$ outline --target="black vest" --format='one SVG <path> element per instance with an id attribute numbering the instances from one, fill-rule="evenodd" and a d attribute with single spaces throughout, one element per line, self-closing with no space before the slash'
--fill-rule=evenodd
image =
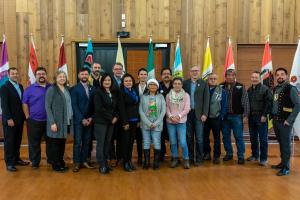
<path id="1" fill-rule="evenodd" d="M 233 113 L 228 113 L 231 114 L 243 114 L 244 110 L 242 105 L 242 101 L 243 89 L 244 88 L 243 84 L 236 82 L 233 89 L 232 94 L 231 102 L 232 108 Z M 225 82 L 220 84 L 222 88 L 226 90 L 228 93 L 228 104 L 230 100 L 230 93 L 226 86 L 228 85 Z"/>
<path id="2" fill-rule="evenodd" d="M 275 120 L 283 121 L 286 120 L 291 113 L 293 109 L 294 105 L 292 101 L 291 102 L 290 93 L 292 86 L 289 84 L 287 84 L 279 94 L 277 98 L 278 98 L 278 109 L 277 113 L 274 117 Z M 274 90 L 274 93 L 275 95 L 275 91 L 276 87 Z"/>

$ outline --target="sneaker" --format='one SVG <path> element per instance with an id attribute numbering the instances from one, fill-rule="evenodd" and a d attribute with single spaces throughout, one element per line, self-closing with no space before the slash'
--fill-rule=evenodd
<path id="1" fill-rule="evenodd" d="M 285 167 L 284 167 L 275 175 L 280 176 L 285 176 L 290 174 L 290 172 L 289 168 Z"/>
<path id="2" fill-rule="evenodd" d="M 183 165 L 184 169 L 190 169 L 190 164 L 188 159 L 184 159 L 183 161 Z"/>
<path id="3" fill-rule="evenodd" d="M 219 158 L 214 158 L 213 160 L 213 164 L 220 164 L 220 158 L 218 157 Z"/>
<path id="4" fill-rule="evenodd" d="M 178 165 L 178 158 L 172 158 L 170 166 L 170 168 L 176 168 Z"/>
<path id="5" fill-rule="evenodd" d="M 255 156 L 251 156 L 246 159 L 246 160 L 252 162 L 254 162 L 258 161 L 258 158 L 254 157 Z"/>
<path id="6" fill-rule="evenodd" d="M 282 169 L 283 168 L 283 164 L 281 163 L 280 163 L 276 165 L 271 165 L 271 168 L 274 169 L 279 170 L 277 169 Z"/>
<path id="7" fill-rule="evenodd" d="M 238 158 L 238 164 L 240 165 L 244 165 L 245 163 L 245 162 L 244 158 L 240 158 L 239 160 Z"/>
<path id="8" fill-rule="evenodd" d="M 268 164 L 267 160 L 264 160 L 259 162 L 259 166 L 267 166 Z"/>

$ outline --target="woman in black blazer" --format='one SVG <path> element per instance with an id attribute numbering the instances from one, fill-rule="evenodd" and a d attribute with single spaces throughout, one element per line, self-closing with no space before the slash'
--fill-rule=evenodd
<path id="1" fill-rule="evenodd" d="M 113 133 L 114 125 L 118 119 L 117 110 L 118 102 L 117 95 L 112 90 L 112 78 L 109 74 L 104 74 L 101 79 L 100 87 L 95 90 L 93 102 L 94 106 L 94 134 L 97 142 L 96 149 L 96 156 L 98 161 L 100 165 L 99 172 L 103 174 L 108 174 L 111 170 L 109 167 L 107 162 L 109 154 L 111 141 Z"/>
<path id="2" fill-rule="evenodd" d="M 135 81 L 132 75 L 128 74 L 125 74 L 122 79 L 120 90 L 121 96 L 122 105 L 121 112 L 124 112 L 124 115 L 121 115 L 123 124 L 126 124 L 123 126 L 122 141 L 122 145 L 123 163 L 124 171 L 131 172 L 136 169 L 132 162 L 132 153 L 134 141 L 137 129 L 139 122 L 139 94 L 135 87 L 134 88 Z"/>

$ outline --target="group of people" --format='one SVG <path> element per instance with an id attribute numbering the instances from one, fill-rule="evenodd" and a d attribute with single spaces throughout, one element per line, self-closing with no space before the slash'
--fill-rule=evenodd
<path id="1" fill-rule="evenodd" d="M 221 133 L 226 154 L 223 158 L 223 162 L 233 160 L 233 150 L 231 139 L 232 131 L 236 142 L 238 164 L 245 164 L 245 146 L 243 134 L 243 123 L 248 121 L 252 154 L 246 161 L 257 162 L 262 166 L 268 166 L 268 116 L 273 119 L 274 130 L 280 146 L 281 162 L 271 167 L 279 170 L 277 176 L 288 175 L 291 150 L 291 136 L 292 126 L 300 109 L 300 104 L 297 89 L 289 84 L 287 70 L 279 67 L 274 74 L 278 85 L 272 90 L 261 83 L 260 72 L 254 71 L 251 75 L 251 85 L 247 90 L 243 84 L 236 81 L 236 73 L 233 69 L 225 71 L 225 82 L 218 84 L 218 74 L 211 73 L 206 82 L 199 77 L 201 69 L 197 66 L 189 68 L 190 78 L 186 80 L 178 77 L 172 78 L 172 72 L 170 68 L 162 68 L 161 73 L 161 83 L 153 78 L 148 79 L 147 69 L 139 68 L 137 84 L 131 74 L 123 74 L 123 67 L 121 63 L 116 63 L 112 68 L 113 74 L 101 73 L 101 64 L 93 63 L 91 72 L 86 68 L 81 68 L 78 73 L 78 83 L 71 88 L 67 83 L 67 74 L 63 71 L 56 71 L 52 85 L 48 82 L 46 69 L 42 67 L 37 68 L 35 72 L 36 83 L 31 85 L 24 90 L 22 86 L 18 81 L 19 74 L 17 68 L 10 68 L 8 72 L 9 80 L 0 88 L 4 139 L 4 148 L 6 169 L 12 172 L 17 171 L 16 165 L 29 165 L 29 163 L 20 159 L 20 149 L 24 120 L 27 124 L 29 156 L 32 169 L 38 169 L 41 161 L 41 144 L 43 137 L 46 142 L 46 150 L 47 162 L 52 165 L 53 170 L 59 172 L 65 172 L 69 169 L 64 160 L 66 138 L 68 133 L 73 133 L 73 172 L 78 172 L 82 166 L 89 169 L 95 168 L 91 160 L 91 154 L 93 147 L 93 139 L 96 139 L 96 158 L 99 164 L 99 172 L 108 175 L 117 164 L 122 163 L 124 171 L 130 172 L 137 170 L 132 161 L 133 146 L 136 140 L 138 158 L 137 162 L 145 169 L 150 168 L 150 149 L 153 144 L 154 151 L 152 166 L 154 170 L 160 169 L 160 162 L 164 161 L 166 153 L 166 140 L 169 140 L 171 155 L 170 167 L 175 168 L 181 163 L 186 170 L 192 166 L 201 166 L 204 161 L 212 160 L 213 164 L 220 164 L 221 148 Z M 210 145 L 210 131 L 213 135 L 213 154 Z M 180 160 L 178 150 L 179 146 L 183 155 Z"/>

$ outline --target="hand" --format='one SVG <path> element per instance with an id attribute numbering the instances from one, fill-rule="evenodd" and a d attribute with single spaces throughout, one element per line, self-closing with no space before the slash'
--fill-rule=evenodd
<path id="1" fill-rule="evenodd" d="M 150 127 L 150 129 L 155 129 L 156 126 L 153 124 L 151 124 Z"/>
<path id="2" fill-rule="evenodd" d="M 88 121 L 85 119 L 83 119 L 82 122 L 83 126 L 88 126 Z"/>
<path id="3" fill-rule="evenodd" d="M 289 121 L 288 123 L 285 119 L 284 124 L 286 126 L 290 126 Z"/>
<path id="4" fill-rule="evenodd" d="M 87 119 L 88 124 L 87 125 L 87 126 L 91 125 L 92 121 L 92 118 L 91 117 Z"/>
<path id="5" fill-rule="evenodd" d="M 180 119 L 181 118 L 177 115 L 178 116 L 174 116 L 173 120 L 175 123 L 179 123 Z"/>
<path id="6" fill-rule="evenodd" d="M 248 122 L 248 118 L 247 117 L 243 117 L 243 122 L 246 123 Z"/>
<path id="7" fill-rule="evenodd" d="M 123 126 L 123 128 L 125 131 L 129 129 L 129 124 L 127 124 Z"/>
<path id="8" fill-rule="evenodd" d="M 263 123 L 267 121 L 267 117 L 263 116 L 261 116 L 261 122 Z"/>
<path id="9" fill-rule="evenodd" d="M 140 127 L 140 123 L 137 123 L 137 127 Z"/>
<path id="10" fill-rule="evenodd" d="M 207 120 L 207 116 L 203 115 L 201 117 L 201 121 L 204 122 Z"/>
<path id="11" fill-rule="evenodd" d="M 8 126 L 13 127 L 15 126 L 13 119 L 9 119 L 11 120 L 7 120 Z"/>
<path id="12" fill-rule="evenodd" d="M 57 132 L 57 125 L 55 123 L 51 125 L 51 131 L 53 132 Z"/>
<path id="13" fill-rule="evenodd" d="M 117 117 L 113 117 L 112 122 L 112 124 L 115 124 L 117 121 L 118 120 Z"/>

